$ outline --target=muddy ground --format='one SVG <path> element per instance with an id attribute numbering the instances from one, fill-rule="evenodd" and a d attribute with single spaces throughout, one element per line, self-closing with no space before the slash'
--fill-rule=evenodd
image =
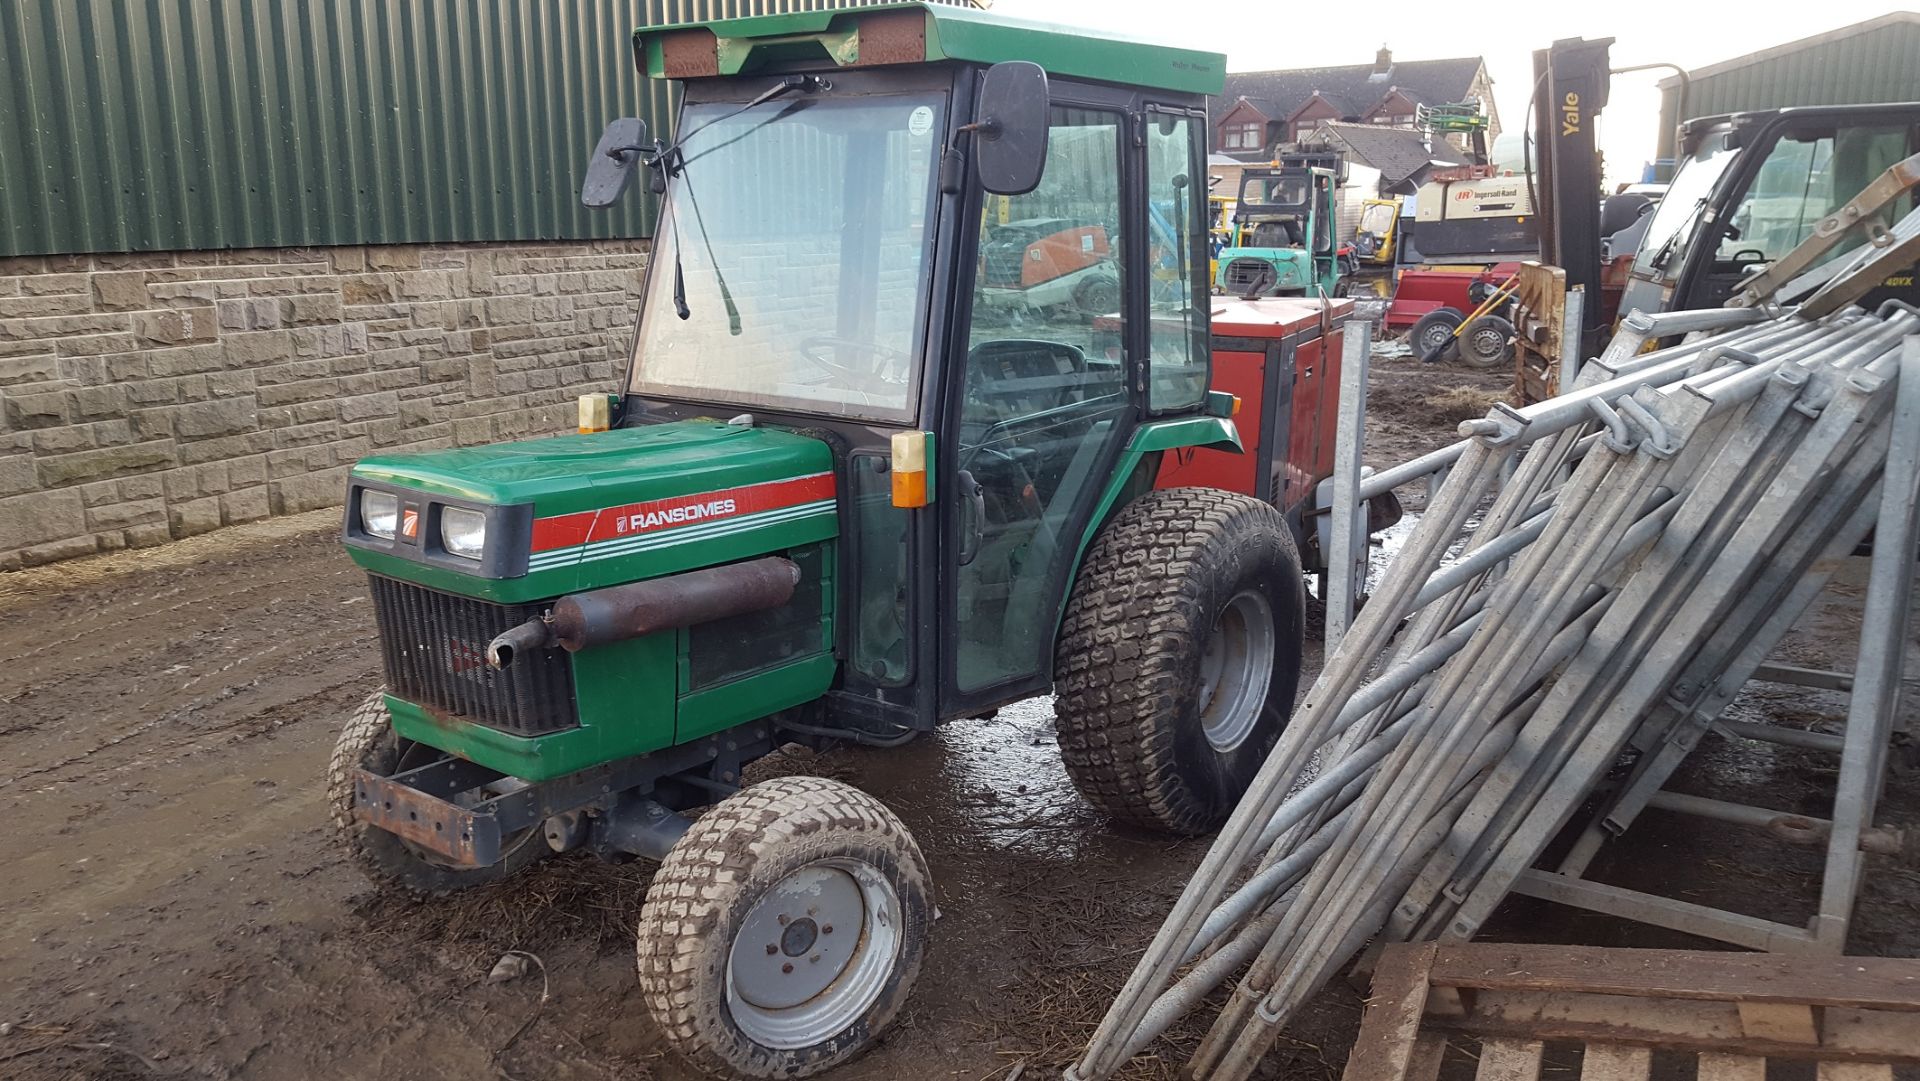
<path id="1" fill-rule="evenodd" d="M 0 1078 L 463 1079 L 688 1079 L 659 1046 L 633 984 L 631 935 L 649 871 L 557 857 L 517 881 L 431 905 L 378 896 L 330 846 L 320 780 L 339 720 L 379 680 L 370 608 L 361 578 L 338 548 L 330 513 L 245 527 L 160 548 L 0 577 L 0 813 Z M 930 957 L 906 1014 L 876 1051 L 834 1075 L 837 1081 L 1003 1077 L 1023 1061 L 1027 1078 L 1047 1078 L 1073 1057 L 1204 847 L 1113 829 L 1077 800 L 1063 774 L 1043 699 L 898 749 L 779 754 L 758 770 L 833 774 L 870 790 L 900 812 L 931 860 L 941 912 Z M 1819 870 L 1814 852 L 1653 812 L 1595 868 L 1598 877 L 1626 884 L 1663 884 L 1692 899 L 1736 901 L 1758 915 L 1804 920 Z M 1500 380 L 1383 357 L 1374 372 L 1371 462 L 1386 465 L 1448 441 L 1453 422 L 1482 412 Z M 1692 790 L 1820 812 L 1833 764 L 1819 755 L 1708 744 L 1681 782 Z M 1270 1058 L 1271 1075 L 1313 1081 L 1337 1076 L 1360 1012 L 1361 995 L 1341 984 L 1326 992 Z M 1853 944 L 1856 953 L 1920 954 L 1920 874 L 1875 857 Z M 1511 902 L 1496 931 L 1509 937 L 1605 944 L 1704 945 L 1532 902 Z M 1744 715 L 1804 726 L 1831 725 L 1844 700 L 1769 687 L 1741 699 Z M 1857 584 L 1840 587 L 1840 606 L 1790 647 L 1794 661 L 1821 662 L 1841 654 Z M 1190 1025 L 1129 1071 L 1136 1078 L 1169 1078 L 1199 1032 Z M 1903 761 L 1889 785 L 1884 821 L 1917 825 L 1916 772 Z M 542 975 L 493 986 L 484 977 L 504 949 L 530 950 L 545 963 Z"/>

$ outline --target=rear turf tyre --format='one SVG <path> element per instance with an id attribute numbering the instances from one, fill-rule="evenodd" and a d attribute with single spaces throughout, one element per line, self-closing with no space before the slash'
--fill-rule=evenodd
<path id="1" fill-rule="evenodd" d="M 338 845 L 375 884 L 422 896 L 434 896 L 495 882 L 523 869 L 550 852 L 539 829 L 530 829 L 503 839 L 503 858 L 496 864 L 480 868 L 459 867 L 390 833 L 357 821 L 353 815 L 354 798 L 352 772 L 356 767 L 384 776 L 429 760 L 440 752 L 397 736 L 393 729 L 382 691 L 376 691 L 350 715 L 332 752 L 327 775 L 327 795 L 333 834 Z"/>
<path id="2" fill-rule="evenodd" d="M 923 960 L 933 909 L 927 863 L 904 825 L 878 800 L 845 784 L 822 778 L 788 776 L 753 786 L 726 799 L 695 822 L 667 855 L 649 889 L 637 931 L 639 982 L 647 1007 L 675 1050 L 701 1069 L 721 1076 L 766 1079 L 806 1078 L 846 1062 L 862 1052 L 902 1007 Z"/>
<path id="3" fill-rule="evenodd" d="M 1054 673 L 1056 727 L 1067 772 L 1083 796 L 1110 816 L 1130 824 L 1185 835 L 1206 833 L 1225 821 L 1285 727 L 1299 681 L 1305 597 L 1299 556 L 1287 521 L 1274 506 L 1249 496 L 1212 489 L 1187 488 L 1152 491 L 1124 508 L 1096 539 L 1079 573 L 1057 644 Z"/>

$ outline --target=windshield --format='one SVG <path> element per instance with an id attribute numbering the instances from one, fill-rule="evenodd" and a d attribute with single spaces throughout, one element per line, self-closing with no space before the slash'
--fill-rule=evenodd
<path id="1" fill-rule="evenodd" d="M 1681 234 L 1683 229 L 1690 233 L 1700 218 L 1700 212 L 1720 177 L 1737 156 L 1737 151 L 1728 144 L 1729 129 L 1707 133 L 1693 154 L 1681 163 L 1667 191 L 1654 211 L 1635 257 L 1634 272 L 1653 277 L 1663 266 L 1678 265 L 1676 258 L 1688 240 Z"/>
<path id="2" fill-rule="evenodd" d="M 916 399 L 934 180 L 945 100 L 937 93 L 876 96 L 782 98 L 738 114 L 739 102 L 689 103 L 681 118 L 683 169 L 674 177 L 652 247 L 654 261 L 636 343 L 633 391 L 736 405 L 878 419 L 908 419 Z M 678 254 L 687 318 L 676 314 L 674 259 Z"/>
<path id="3" fill-rule="evenodd" d="M 1243 181 L 1240 198 L 1241 207 L 1258 206 L 1302 207 L 1308 203 L 1308 177 L 1303 174 L 1288 174 L 1279 176 L 1249 177 Z"/>

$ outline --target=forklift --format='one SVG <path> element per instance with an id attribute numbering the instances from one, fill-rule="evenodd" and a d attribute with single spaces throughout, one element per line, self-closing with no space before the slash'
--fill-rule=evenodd
<path id="1" fill-rule="evenodd" d="M 1336 170 L 1325 165 L 1286 162 L 1275 168 L 1244 170 L 1234 213 L 1234 236 L 1217 257 L 1216 287 L 1221 293 L 1245 296 L 1292 296 L 1329 297 L 1345 295 L 1347 261 L 1336 247 Z"/>
<path id="2" fill-rule="evenodd" d="M 1633 195 L 1602 198 L 1595 126 L 1608 100 L 1610 75 L 1626 70 L 1609 67 L 1611 39 L 1569 38 L 1534 53 L 1537 93 L 1532 120 L 1539 142 L 1535 181 L 1542 261 L 1565 269 L 1567 286 L 1587 293 L 1579 354 L 1592 356 L 1618 317 L 1753 302 L 1745 288 L 1879 178 L 1920 152 L 1920 102 L 1778 108 L 1688 120 L 1679 131 L 1679 167 L 1658 205 Z M 1907 193 L 1869 216 L 1828 223 L 1855 238 L 1878 236 L 1913 205 Z M 1607 204 L 1624 197 L 1649 219 L 1631 224 L 1640 235 L 1636 250 L 1601 253 L 1604 235 L 1623 231 Z M 1912 273 L 1902 271 L 1860 301 L 1871 308 L 1891 298 L 1910 303 L 1920 299 Z M 1920 177 L 1920 164 L 1905 173 Z"/>
<path id="3" fill-rule="evenodd" d="M 1206 95 L 1221 92 L 1225 57 L 1026 23 L 949 5 L 911 3 L 636 29 L 633 55 L 648 76 L 680 84 L 674 134 L 651 139 L 638 118 L 611 122 L 590 157 L 580 198 L 611 206 L 639 179 L 661 206 L 627 374 L 615 392 L 582 397 L 577 434 L 362 459 L 348 476 L 343 545 L 368 578 L 386 681 L 347 721 L 329 765 L 329 798 L 339 844 L 378 884 L 429 898 L 502 880 L 557 852 L 659 861 L 636 931 L 641 998 L 670 1046 L 699 1068 L 724 1076 L 798 1079 L 847 1062 L 899 1015 L 921 966 L 936 915 L 929 865 L 905 825 L 877 799 L 834 779 L 789 776 L 748 784 L 746 765 L 786 745 L 887 747 L 1049 692 L 1065 769 L 1085 799 L 1125 826 L 1195 836 L 1225 820 L 1288 721 L 1301 671 L 1305 573 L 1316 568 L 1347 301 L 1212 300 L 1207 279 Z M 1116 284 L 1109 303 L 1037 306 L 1017 327 L 991 315 L 993 218 L 1102 223 Z"/>

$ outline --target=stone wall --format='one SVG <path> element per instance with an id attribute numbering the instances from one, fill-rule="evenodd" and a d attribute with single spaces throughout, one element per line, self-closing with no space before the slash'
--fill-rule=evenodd
<path id="1" fill-rule="evenodd" d="M 436 245 L 0 258 L 0 570 L 188 536 L 226 525 L 338 504 L 349 464 L 368 453 L 475 444 L 572 429 L 577 394 L 611 388 L 623 369 L 648 243 L 638 240 L 547 245 Z"/>

